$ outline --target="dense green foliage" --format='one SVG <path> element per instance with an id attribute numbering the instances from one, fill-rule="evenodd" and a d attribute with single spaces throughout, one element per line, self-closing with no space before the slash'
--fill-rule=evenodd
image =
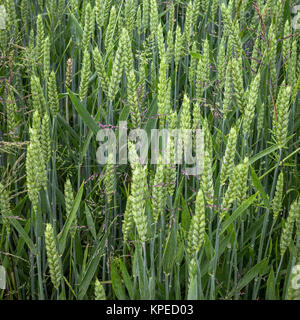
<path id="1" fill-rule="evenodd" d="M 153 0 L 50 0 L 46 1 L 0 0 L 6 11 L 6 28 L 0 30 L 0 263 L 6 268 L 7 288 L 0 291 L 1 299 L 300 299 L 300 289 L 295 284 L 299 278 L 300 250 L 299 149 L 300 116 L 299 101 L 300 69 L 300 42 L 291 11 L 292 1 L 268 0 L 157 1 Z M 97 131 L 102 127 L 114 128 L 127 119 L 128 129 L 143 128 L 149 134 L 153 128 L 204 129 L 204 151 L 203 172 L 199 175 L 186 175 L 186 165 L 163 164 L 161 157 L 158 164 L 114 164 L 111 156 L 105 166 L 97 162 Z M 171 139 L 168 144 L 168 150 L 174 159 L 175 142 Z M 129 143 L 129 154 L 137 160 L 134 145 Z"/>

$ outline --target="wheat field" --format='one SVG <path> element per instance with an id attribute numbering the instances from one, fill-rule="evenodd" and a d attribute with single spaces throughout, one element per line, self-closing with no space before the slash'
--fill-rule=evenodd
<path id="1" fill-rule="evenodd" d="M 0 264 L 5 284 L 0 289 L 0 300 L 238 300 L 300 300 L 300 137 L 299 89 L 300 81 L 300 21 L 295 3 L 288 0 L 184 0 L 180 1 L 134 0 L 0 0 Z M 155 150 L 151 146 L 150 136 L 156 129 L 182 133 L 191 132 L 191 153 L 201 149 L 201 172 L 192 173 L 189 163 L 174 163 L 176 152 L 181 157 L 187 142 L 181 143 L 169 136 L 166 144 L 158 143 L 157 161 L 153 163 L 149 160 Z M 127 131 L 138 132 L 149 138 L 145 148 L 148 162 L 141 161 L 142 153 L 136 147 L 142 136 L 126 138 L 127 148 L 117 147 L 117 155 L 125 150 L 132 161 L 115 161 L 113 152 L 99 153 L 98 132 L 114 132 L 118 140 L 121 136 L 120 127 L 126 121 Z M 169 155 L 171 162 L 163 162 L 164 153 Z"/>

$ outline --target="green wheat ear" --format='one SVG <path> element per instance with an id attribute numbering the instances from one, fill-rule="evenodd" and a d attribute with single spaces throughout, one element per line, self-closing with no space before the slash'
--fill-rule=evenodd
<path id="1" fill-rule="evenodd" d="M 217 12 L 219 4 L 219 1 L 217 0 L 213 0 L 212 2 L 212 6 L 211 11 L 213 20 L 215 23 L 215 19 Z"/>
<path id="2" fill-rule="evenodd" d="M 177 159 L 181 164 L 182 156 L 183 156 L 184 144 L 189 145 L 190 141 L 189 131 L 192 127 L 191 118 L 190 105 L 190 101 L 187 95 L 185 94 L 183 99 L 180 118 L 180 139 L 178 139 L 177 152 Z"/>
<path id="3" fill-rule="evenodd" d="M 192 256 L 197 252 L 198 252 L 203 244 L 204 240 L 205 232 L 205 208 L 204 195 L 202 190 L 200 189 L 197 194 L 196 198 L 195 213 L 192 218 L 188 235 L 188 251 L 190 255 L 191 256 Z"/>
<path id="4" fill-rule="evenodd" d="M 168 88 L 167 71 L 168 67 L 165 56 L 163 56 L 160 63 L 159 75 L 158 92 L 158 99 L 157 103 L 158 107 L 158 113 L 161 123 L 162 127 L 164 127 L 166 116 L 169 110 L 167 110 L 167 102 Z"/>
<path id="5" fill-rule="evenodd" d="M 134 143 L 129 140 L 128 143 L 128 157 L 130 164 L 131 168 L 134 169 L 139 163 L 140 165 L 140 160 L 135 148 Z"/>
<path id="6" fill-rule="evenodd" d="M 146 0 L 142 1 L 143 10 L 142 21 L 142 22 L 144 30 L 145 33 L 146 31 L 149 27 L 150 8 L 150 0 Z"/>
<path id="7" fill-rule="evenodd" d="M 300 198 L 298 198 L 297 201 L 297 206 L 296 219 L 295 217 L 296 221 L 296 234 L 299 239 L 300 235 Z M 300 251 L 298 248 L 297 259 L 297 261 L 300 265 Z"/>
<path id="8" fill-rule="evenodd" d="M 131 161 L 134 161 L 131 166 L 133 171 L 131 188 L 132 204 L 132 211 L 133 217 L 138 233 L 139 237 L 142 242 L 145 242 L 147 238 L 147 220 L 145 212 L 145 190 L 147 178 L 147 172 L 142 166 L 139 161 L 136 153 L 134 149 L 135 148 L 133 144 L 130 143 L 128 144 Z"/>
<path id="9" fill-rule="evenodd" d="M 203 0 L 194 0 L 193 7 L 193 24 L 194 26 L 197 22 L 199 15 L 199 14 L 201 10 L 201 4 L 203 4 Z"/>
<path id="10" fill-rule="evenodd" d="M 237 186 L 236 185 L 237 197 L 237 204 L 239 205 L 243 203 L 246 200 L 247 196 L 248 186 L 248 182 L 249 162 L 249 158 L 247 157 L 245 157 L 242 163 L 241 169 L 239 172 L 239 182 Z"/>
<path id="11" fill-rule="evenodd" d="M 107 93 L 108 95 L 108 79 L 103 59 L 99 51 L 98 47 L 95 47 L 93 51 L 94 63 L 98 77 L 100 81 L 101 86 L 106 95 Z"/>
<path id="12" fill-rule="evenodd" d="M 294 225 L 295 223 L 299 217 L 300 212 L 299 199 L 297 199 L 292 202 L 288 215 L 288 216 L 285 222 L 284 227 L 281 234 L 280 243 L 280 254 L 283 256 L 292 239 L 293 229 L 294 231 Z"/>
<path id="13" fill-rule="evenodd" d="M 279 172 L 281 173 L 279 174 L 276 186 L 276 190 L 275 195 L 272 201 L 273 219 L 276 220 L 278 216 L 282 209 L 283 188 L 283 182 L 284 184 L 283 177 L 283 172 Z"/>
<path id="14" fill-rule="evenodd" d="M 50 72 L 50 40 L 49 36 L 45 38 L 43 46 L 43 66 L 44 76 L 44 80 L 47 80 Z"/>
<path id="15" fill-rule="evenodd" d="M 37 211 L 38 203 L 38 196 L 39 188 L 40 190 L 39 184 L 36 180 L 35 164 L 36 160 L 36 154 L 34 148 L 32 144 L 28 144 L 30 145 L 27 147 L 26 166 L 26 182 L 28 193 L 29 198 L 32 203 L 34 211 Z"/>
<path id="16" fill-rule="evenodd" d="M 166 52 L 165 47 L 165 42 L 163 32 L 163 28 L 161 23 L 159 23 L 159 24 L 156 31 L 156 39 L 157 39 L 159 55 L 161 59 L 165 56 Z"/>
<path id="17" fill-rule="evenodd" d="M 300 270 L 300 266 L 299 262 L 295 264 L 292 270 L 288 290 L 288 295 L 287 299 L 290 300 L 300 300 L 300 290 L 297 286 L 296 289 L 294 283 L 299 283 Z"/>
<path id="18" fill-rule="evenodd" d="M 158 9 L 156 0 L 150 0 L 150 31 L 153 36 L 157 33 L 156 32 L 159 22 Z"/>
<path id="19" fill-rule="evenodd" d="M 41 146 L 43 153 L 44 160 L 46 165 L 47 165 L 50 159 L 51 155 L 51 145 L 50 136 L 49 121 L 50 121 L 49 117 L 47 113 L 46 112 L 42 120 L 41 131 Z"/>
<path id="20" fill-rule="evenodd" d="M 127 242 L 132 227 L 134 222 L 133 214 L 133 210 L 132 203 L 133 199 L 130 195 L 127 199 L 126 206 L 126 210 L 125 210 L 123 222 L 122 226 L 123 238 L 124 242 Z"/>
<path id="21" fill-rule="evenodd" d="M 6 101 L 6 110 L 7 128 L 8 136 L 12 138 L 12 140 L 15 140 L 17 137 L 17 126 L 16 117 L 17 107 L 13 91 L 10 87 L 8 90 L 8 93 Z"/>
<path id="22" fill-rule="evenodd" d="M 206 70 L 205 70 L 203 62 L 203 56 L 200 56 L 197 66 L 196 75 L 196 98 L 198 102 L 200 102 L 204 91 L 204 83 Z"/>
<path id="23" fill-rule="evenodd" d="M 191 56 L 191 60 L 189 68 L 189 78 L 190 86 L 192 87 L 194 85 L 194 81 L 197 68 L 198 61 L 199 60 L 192 55 Z M 192 47 L 192 52 L 197 52 L 197 47 L 196 42 L 193 42 Z"/>
<path id="24" fill-rule="evenodd" d="M 267 51 L 268 49 L 268 54 L 266 55 L 266 59 L 268 59 L 268 62 L 270 66 L 270 74 L 273 85 L 273 91 L 274 91 L 276 84 L 276 59 L 277 43 L 277 39 L 275 30 L 276 30 L 275 26 L 272 23 L 269 29 L 268 36 L 269 44 L 269 48 L 266 48 Z"/>
<path id="25" fill-rule="evenodd" d="M 65 7 L 66 3 L 65 5 L 65 0 L 58 0 L 57 7 L 57 18 L 58 20 L 62 19 L 63 14 L 64 14 Z"/>
<path id="26" fill-rule="evenodd" d="M 9 193 L 0 182 L 0 215 L 2 218 L 2 222 L 6 229 L 7 236 L 8 235 L 9 235 L 11 231 L 9 219 L 10 216 L 12 216 L 12 212 L 10 207 L 9 198 Z"/>
<path id="27" fill-rule="evenodd" d="M 97 24 L 100 29 L 104 24 L 104 16 L 105 4 L 105 0 L 96 0 L 95 3 L 95 15 Z"/>
<path id="28" fill-rule="evenodd" d="M 111 0 L 105 0 L 104 11 L 104 20 L 103 25 L 104 27 L 107 23 L 109 18 L 109 16 L 112 6 L 113 1 Z"/>
<path id="29" fill-rule="evenodd" d="M 147 240 L 147 219 L 145 214 L 145 210 L 144 197 L 143 192 L 140 191 L 143 190 L 144 183 L 143 185 L 143 172 L 140 166 L 139 166 L 134 170 L 133 175 L 132 197 L 134 198 L 133 207 L 133 216 L 138 233 L 141 241 L 144 242 Z M 139 204 L 137 203 L 140 202 Z"/>
<path id="30" fill-rule="evenodd" d="M 4 4 L 6 11 L 6 28 L 13 34 L 15 34 L 17 30 L 17 20 L 16 9 L 14 1 L 6 0 L 4 0 Z"/>
<path id="31" fill-rule="evenodd" d="M 48 105 L 51 112 L 54 117 L 58 117 L 57 116 L 59 113 L 59 102 L 57 89 L 56 78 L 54 71 L 52 71 L 48 79 Z"/>
<path id="32" fill-rule="evenodd" d="M 126 46 L 125 42 L 127 38 L 127 29 L 123 28 L 116 53 L 115 56 L 108 88 L 108 97 L 110 101 L 113 101 L 119 89 L 119 84 L 121 79 L 124 66 L 124 49 Z"/>
<path id="33" fill-rule="evenodd" d="M 190 101 L 187 95 L 185 94 L 183 99 L 182 108 L 180 119 L 180 127 L 182 130 L 187 129 L 191 129 L 191 118 L 190 105 Z"/>
<path id="34" fill-rule="evenodd" d="M 183 55 L 184 51 L 183 40 L 184 40 L 183 36 L 181 32 L 181 29 L 179 25 L 177 25 L 176 32 L 175 42 L 174 51 L 174 58 L 176 69 L 178 66 L 179 62 L 181 59 Z"/>
<path id="35" fill-rule="evenodd" d="M 95 284 L 95 300 L 106 300 L 106 298 L 105 291 L 103 286 L 98 279 L 96 279 Z"/>
<path id="36" fill-rule="evenodd" d="M 138 36 L 141 36 L 143 28 L 142 19 L 142 11 L 141 9 L 142 5 L 140 4 L 139 3 L 136 15 L 136 25 Z"/>
<path id="37" fill-rule="evenodd" d="M 168 63 L 171 63 L 174 52 L 174 48 L 173 33 L 173 29 L 170 28 L 168 31 L 167 36 L 167 41 L 166 39 L 167 44 L 167 48 L 166 53 L 165 52 L 166 58 Z"/>
<path id="38" fill-rule="evenodd" d="M 222 86 L 223 86 L 225 82 L 226 68 L 226 63 L 225 44 L 225 37 L 224 35 L 221 39 L 221 40 L 218 52 L 217 63 L 218 79 L 221 85 Z"/>
<path id="39" fill-rule="evenodd" d="M 227 143 L 225 153 L 222 162 L 221 172 L 221 176 L 220 180 L 222 185 L 225 184 L 227 178 L 231 176 L 234 170 L 234 163 L 236 148 L 237 139 L 238 135 L 237 129 L 233 126 L 230 130 Z"/>
<path id="40" fill-rule="evenodd" d="M 135 75 L 133 70 L 132 69 L 128 75 L 127 90 L 127 92 L 128 102 L 130 110 L 130 117 L 134 128 L 139 128 L 141 125 L 141 117 L 138 103 L 137 88 L 136 80 Z"/>
<path id="41" fill-rule="evenodd" d="M 289 112 L 289 104 L 291 93 L 291 89 L 288 85 L 287 88 L 284 83 L 280 86 L 280 87 L 276 103 L 276 115 L 274 112 L 273 119 L 273 131 L 275 138 L 275 139 L 281 149 L 282 148 L 284 147 L 286 143 L 286 138 L 288 130 Z"/>
<path id="42" fill-rule="evenodd" d="M 125 4 L 125 15 L 126 27 L 130 36 L 132 33 L 133 29 L 135 29 L 137 24 L 136 22 L 138 22 L 137 17 L 135 17 L 136 13 L 136 8 L 137 4 L 135 0 L 127 0 Z"/>
<path id="43" fill-rule="evenodd" d="M 246 137 L 249 132 L 255 113 L 255 106 L 258 99 L 259 93 L 260 78 L 260 74 L 257 74 L 253 81 L 251 82 L 249 94 L 248 102 L 246 106 L 243 118 L 243 127 L 244 133 L 243 133 Z"/>
<path id="44" fill-rule="evenodd" d="M 33 107 L 34 110 L 38 110 L 39 114 L 42 116 L 46 110 L 46 101 L 44 95 L 43 90 L 40 83 L 40 79 L 36 76 L 34 74 L 31 78 L 31 91 L 32 95 Z"/>
<path id="45" fill-rule="evenodd" d="M 7 45 L 7 35 L 6 30 L 4 30 L 0 29 L 0 47 L 3 51 L 4 47 L 5 49 Z M 27 51 L 28 50 L 29 52 L 29 49 L 25 50 Z"/>
<path id="46" fill-rule="evenodd" d="M 104 43 L 106 50 L 107 53 L 111 53 L 110 52 L 113 46 L 114 41 L 113 40 L 114 35 L 116 30 L 117 16 L 116 10 L 115 6 L 112 6 L 110 13 L 109 19 L 109 23 L 106 30 Z"/>
<path id="47" fill-rule="evenodd" d="M 235 95 L 237 102 L 238 106 L 243 114 L 244 110 L 244 109 L 246 105 L 245 93 L 244 89 L 242 73 L 241 74 L 242 66 L 242 60 L 240 56 L 239 58 L 235 59 L 232 60 L 232 78 L 234 86 Z"/>
<path id="48" fill-rule="evenodd" d="M 44 188 L 46 191 L 47 183 L 47 174 L 45 161 L 41 144 L 41 128 L 39 112 L 35 111 L 33 117 L 33 125 L 30 129 L 30 143 L 27 148 L 26 167 L 26 176 L 27 182 L 28 194 L 33 206 L 34 211 L 37 211 L 38 205 L 38 194 L 41 188 Z"/>
<path id="49" fill-rule="evenodd" d="M 239 182 L 239 173 L 241 170 L 242 165 L 240 164 L 238 164 L 234 169 L 234 170 L 229 181 L 228 189 L 227 190 L 223 199 L 222 205 L 222 209 L 223 211 L 221 212 L 220 219 L 223 219 L 225 215 L 226 212 L 228 211 L 235 200 L 237 196 L 237 192 L 236 187 Z"/>
<path id="50" fill-rule="evenodd" d="M 85 10 L 84 20 L 85 20 L 84 28 L 83 32 L 82 39 L 81 47 L 83 52 L 86 52 L 84 51 L 89 49 L 88 48 L 91 38 L 93 37 L 95 25 L 95 16 L 94 11 L 91 6 L 90 2 L 88 2 L 86 7 Z"/>
<path id="51" fill-rule="evenodd" d="M 207 85 L 209 81 L 210 75 L 210 51 L 209 42 L 207 38 L 204 40 L 203 47 L 203 56 L 202 54 L 203 60 L 202 59 L 203 65 L 203 81 L 205 81 L 205 85 Z"/>
<path id="52" fill-rule="evenodd" d="M 132 69 L 133 71 L 134 67 L 134 57 L 133 57 L 131 41 L 128 31 L 125 29 L 124 31 L 122 45 L 123 56 L 122 57 L 122 64 L 126 74 L 128 76 Z"/>
<path id="53" fill-rule="evenodd" d="M 79 92 L 81 102 L 82 100 L 83 102 L 86 97 L 88 92 L 88 86 L 90 75 L 90 68 L 91 66 L 90 55 L 87 49 L 84 52 L 83 60 L 82 64 L 81 77 Z"/>
<path id="54" fill-rule="evenodd" d="M 70 179 L 68 178 L 66 179 L 64 190 L 65 202 L 67 217 L 71 214 L 74 203 L 74 196 Z M 75 218 L 73 221 L 70 233 L 72 239 L 75 237 L 77 224 L 77 217 L 75 214 Z"/>
<path id="55" fill-rule="evenodd" d="M 287 67 L 287 62 L 289 57 L 291 53 L 291 38 L 289 37 L 292 33 L 291 25 L 290 24 L 289 20 L 287 20 L 285 24 L 284 31 L 284 39 L 282 45 L 282 57 L 284 64 L 285 69 L 289 69 Z"/>
<path id="56" fill-rule="evenodd" d="M 186 14 L 186 20 L 185 24 L 184 33 L 183 38 L 184 36 L 185 47 L 189 48 L 191 43 L 191 39 L 193 31 L 193 5 L 192 1 L 189 1 L 187 5 Z"/>
<path id="57" fill-rule="evenodd" d="M 169 129 L 167 148 L 167 155 L 168 159 L 167 164 L 165 170 L 165 176 L 168 193 L 172 196 L 174 195 L 176 184 L 176 178 L 177 174 L 176 165 L 175 159 L 176 161 L 176 148 L 175 141 L 177 140 L 177 136 L 176 132 L 177 128 L 177 112 L 175 111 L 173 112 L 168 114 L 167 118 L 168 124 L 168 131 Z M 171 131 L 174 130 L 174 132 Z"/>
<path id="58" fill-rule="evenodd" d="M 221 214 L 220 218 L 223 219 L 226 213 L 230 208 L 236 199 L 239 206 L 246 199 L 248 188 L 248 178 L 249 164 L 249 160 L 246 156 L 243 161 L 235 167 L 234 171 L 231 175 L 228 188 L 223 199 L 222 206 L 223 211 Z"/>
<path id="59" fill-rule="evenodd" d="M 233 42 L 234 48 L 239 56 L 240 56 L 242 49 L 242 45 L 239 36 L 238 24 L 236 20 L 235 24 L 232 20 L 231 15 L 231 9 L 228 7 L 223 3 L 222 2 L 221 9 L 224 23 L 225 27 L 225 33 L 231 37 Z"/>
<path id="60" fill-rule="evenodd" d="M 52 225 L 48 223 L 47 225 L 46 223 L 45 236 L 45 240 L 47 257 L 50 273 L 51 281 L 53 285 L 56 289 L 58 289 L 60 285 L 60 281 L 62 280 L 62 275 L 60 265 L 60 259 L 58 251 L 56 245 L 56 241 L 54 237 L 54 234 Z"/>
<path id="61" fill-rule="evenodd" d="M 229 60 L 226 70 L 225 78 L 224 93 L 223 108 L 222 112 L 225 119 L 227 118 L 228 113 L 229 113 L 232 100 L 233 91 L 232 88 L 232 60 Z"/>
<path id="62" fill-rule="evenodd" d="M 44 50 L 44 45 L 45 35 L 43 22 L 42 15 L 38 15 L 37 20 L 37 27 L 36 42 L 36 46 L 35 48 L 36 52 L 36 56 L 39 62 L 44 62 L 42 61 L 44 54 L 43 56 Z"/>
<path id="63" fill-rule="evenodd" d="M 71 10 L 71 11 L 76 18 L 78 16 L 79 8 L 78 0 L 70 0 Z"/>
<path id="64" fill-rule="evenodd" d="M 257 37 L 254 43 L 252 52 L 251 61 L 251 68 L 254 72 L 258 72 L 257 71 L 260 61 L 261 58 L 259 53 L 260 51 L 260 37 Z"/>
<path id="65" fill-rule="evenodd" d="M 199 105 L 197 104 L 193 104 L 193 123 L 192 127 L 193 131 L 197 131 L 196 130 L 201 128 L 202 124 L 201 110 Z"/>

